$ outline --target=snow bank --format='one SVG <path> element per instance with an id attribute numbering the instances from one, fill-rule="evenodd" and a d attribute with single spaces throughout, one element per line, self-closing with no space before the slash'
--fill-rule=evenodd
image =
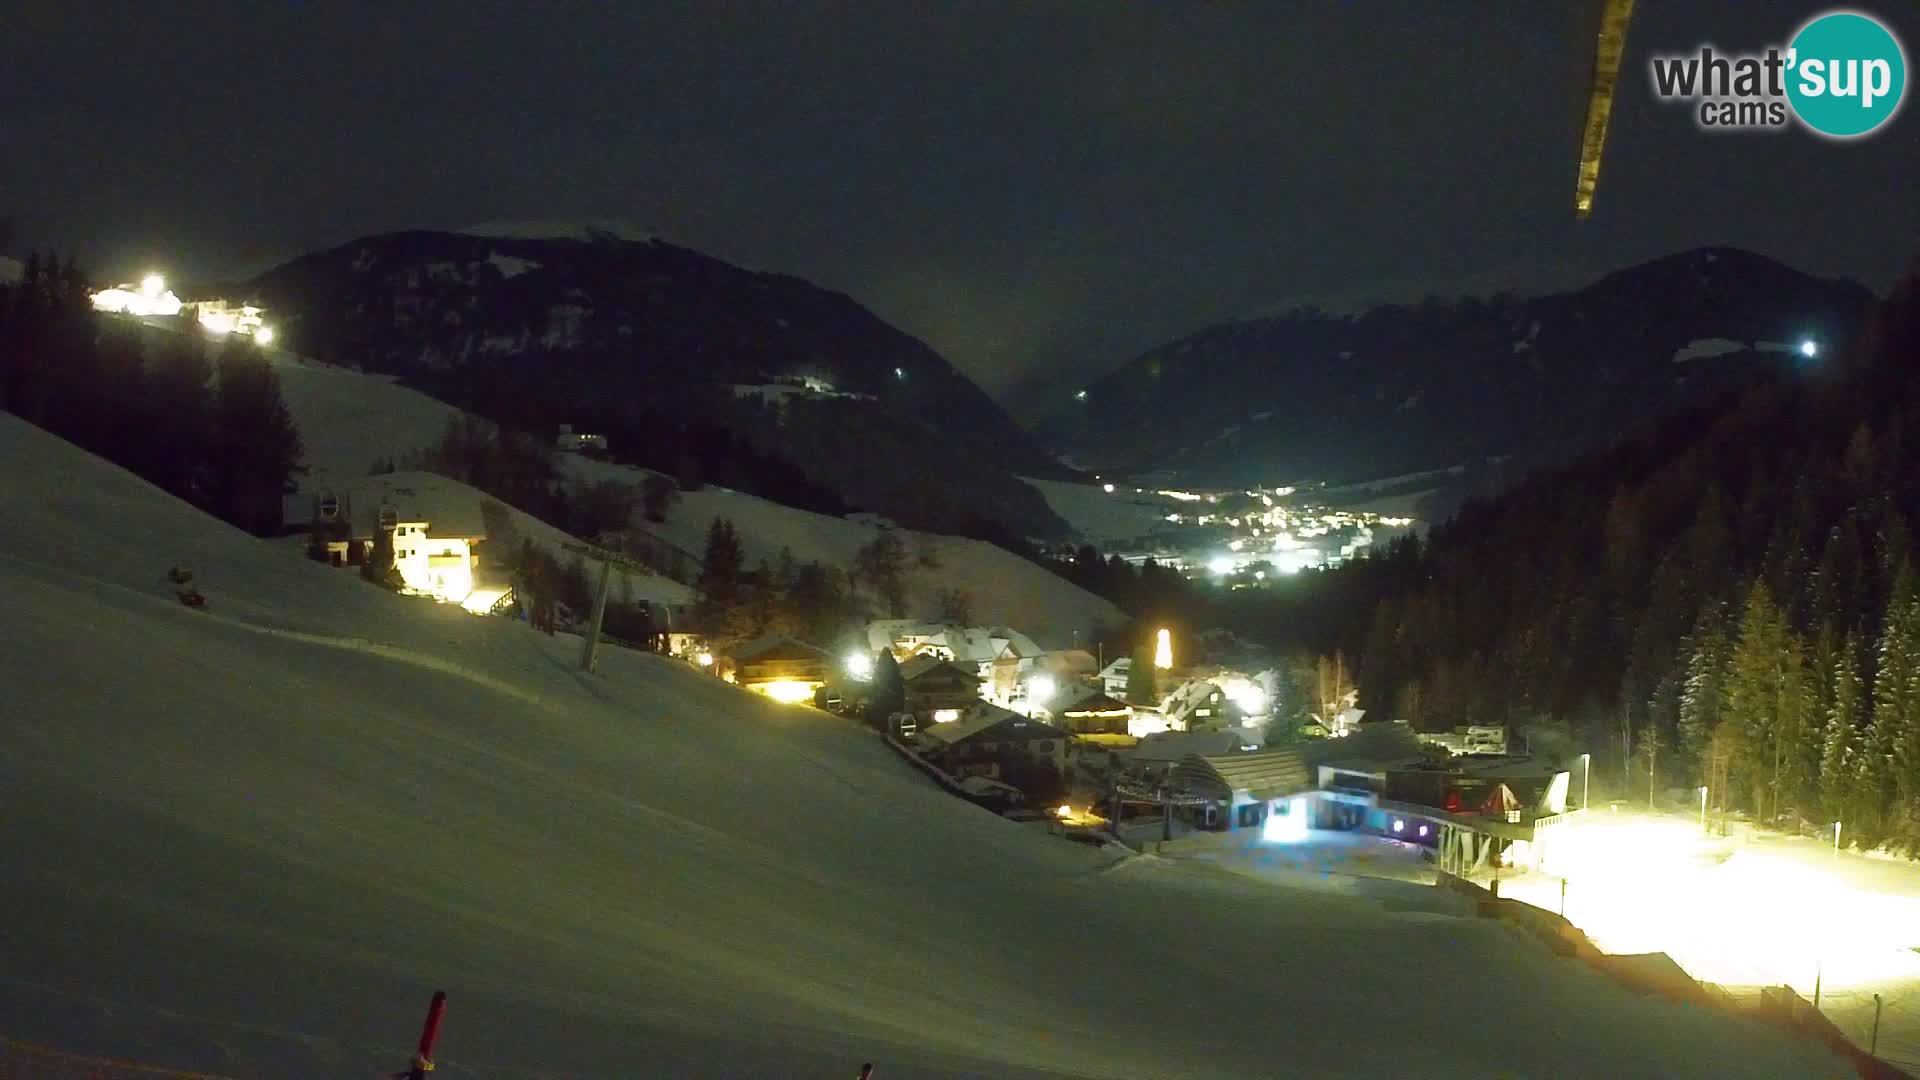
<path id="1" fill-rule="evenodd" d="M 360 1077 L 399 1068 L 431 990 L 452 993 L 436 1076 L 848 1076 L 861 1060 L 894 1077 L 1381 1075 L 1813 1076 L 1843 1073 L 1823 1051 L 1716 1015 L 1634 997 L 1492 922 L 1433 914 L 1430 889 L 1411 913 L 1376 899 L 1297 892 L 1166 860 L 1135 859 L 1125 874 L 1099 874 L 1111 857 L 1020 828 L 935 790 L 876 739 L 824 713 L 766 703 L 661 658 L 608 649 L 595 676 L 574 671 L 576 641 L 397 597 L 243 535 L 9 416 L 0 416 L 0 452 L 11 464 L 0 563 L 10 633 L 0 656 L 0 806 L 9 845 L 0 873 L 7 937 L 0 1003 L 9 1038 L 235 1076 Z M 161 575 L 176 561 L 191 565 L 211 607 L 190 611 L 169 597 Z"/>

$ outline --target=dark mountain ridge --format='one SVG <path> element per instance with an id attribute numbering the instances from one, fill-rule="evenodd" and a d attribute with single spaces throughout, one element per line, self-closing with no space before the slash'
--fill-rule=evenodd
<path id="1" fill-rule="evenodd" d="M 1085 464 L 1115 471 L 1171 469 L 1198 483 L 1344 482 L 1460 465 L 1506 460 L 1514 467 L 1556 463 L 1610 442 L 1646 421 L 1753 384 L 1767 373 L 1809 367 L 1847 348 L 1872 294 L 1855 282 L 1814 278 L 1750 251 L 1721 247 L 1685 252 L 1624 269 L 1574 292 L 1523 298 L 1506 295 L 1377 307 L 1355 316 L 1337 316 L 1309 307 L 1275 318 L 1217 325 L 1150 351 L 1099 381 L 1042 427 L 1044 437 Z M 1816 344 L 1813 358 L 1797 352 L 1805 341 Z"/>
<path id="2" fill-rule="evenodd" d="M 748 441 L 758 427 L 779 424 L 797 448 L 814 442 L 803 428 L 816 417 L 835 426 L 832 443 L 869 446 L 859 467 L 791 454 L 788 461 L 850 502 L 917 526 L 1051 538 L 1066 527 L 1014 473 L 1058 474 L 1061 470 L 988 396 L 929 347 L 881 320 L 848 297 L 790 276 L 752 271 L 658 240 L 628 241 L 608 233 L 542 238 L 411 231 L 374 236 L 303 256 L 232 288 L 271 309 L 282 342 L 296 352 L 384 374 L 513 426 L 540 429 L 568 421 L 639 430 L 693 422 L 726 426 Z M 931 453 L 965 459 L 967 485 L 928 513 L 926 499 L 895 499 L 915 486 L 910 467 Z M 833 409 L 786 409 L 788 399 L 836 403 Z"/>

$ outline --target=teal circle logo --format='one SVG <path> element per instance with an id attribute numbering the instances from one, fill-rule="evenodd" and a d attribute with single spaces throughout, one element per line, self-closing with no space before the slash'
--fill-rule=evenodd
<path id="1" fill-rule="evenodd" d="M 1851 11 L 1834 11 L 1807 22 L 1790 43 L 1787 97 L 1800 121 L 1816 133 L 1838 140 L 1867 135 L 1891 120 L 1902 104 L 1906 83 L 1906 58 L 1900 42 L 1884 25 L 1869 16 Z"/>

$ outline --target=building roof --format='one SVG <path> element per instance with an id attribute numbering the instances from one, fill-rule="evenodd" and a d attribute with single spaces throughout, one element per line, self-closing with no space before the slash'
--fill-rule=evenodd
<path id="1" fill-rule="evenodd" d="M 1122 656 L 1110 662 L 1099 673 L 1100 678 L 1116 678 L 1130 675 L 1132 661 L 1130 657 Z"/>
<path id="2" fill-rule="evenodd" d="M 1171 722 L 1185 720 L 1195 709 L 1206 703 L 1211 695 L 1218 693 L 1224 703 L 1225 694 L 1223 689 L 1210 680 L 1196 678 L 1185 681 L 1162 699 L 1161 710 Z"/>
<path id="3" fill-rule="evenodd" d="M 922 677 L 944 669 L 950 669 L 977 684 L 981 680 L 977 668 L 950 661 L 928 654 L 921 654 L 911 658 L 899 666 L 900 677 L 904 683 L 910 683 Z"/>
<path id="4" fill-rule="evenodd" d="M 1177 765 L 1172 774 L 1175 784 L 1189 791 L 1225 801 L 1241 791 L 1254 798 L 1274 798 L 1310 789 L 1315 785 L 1299 752 L 1291 750 L 1266 750 L 1229 755 L 1212 755 L 1190 754 Z"/>
<path id="5" fill-rule="evenodd" d="M 1041 654 L 1036 658 L 1036 666 L 1061 674 L 1090 677 L 1096 674 L 1098 666 L 1097 660 L 1093 654 L 1085 650 L 1070 649 L 1049 651 Z"/>
<path id="6" fill-rule="evenodd" d="M 1138 764 L 1175 763 L 1195 754 L 1224 756 L 1244 752 L 1244 736 L 1235 730 L 1193 732 L 1168 732 L 1145 736 L 1130 753 L 1129 758 Z"/>
<path id="7" fill-rule="evenodd" d="M 874 621 L 868 624 L 867 632 L 870 647 L 877 651 L 903 640 L 911 640 L 931 648 L 946 649 L 958 662 L 983 662 L 1009 656 L 1019 658 L 1039 656 L 1043 651 L 1029 636 L 1007 627 L 962 627 L 937 622 L 891 619 Z"/>
<path id="8" fill-rule="evenodd" d="M 730 652 L 727 656 L 737 664 L 758 663 L 781 660 L 799 660 L 829 662 L 831 658 L 826 651 L 784 635 L 770 634 L 741 645 Z"/>
<path id="9" fill-rule="evenodd" d="M 307 524 L 316 516 L 316 506 L 324 494 L 333 496 L 341 514 L 349 519 L 352 538 L 372 538 L 378 530 L 381 508 L 391 507 L 396 522 L 426 522 L 429 537 L 483 539 L 488 535 L 480 504 L 485 500 L 461 483 L 430 473 L 416 471 L 371 475 L 290 495 L 283 500 L 286 521 Z"/>
<path id="10" fill-rule="evenodd" d="M 1097 688 L 1076 683 L 1070 685 L 1057 701 L 1049 706 L 1050 711 L 1063 715 L 1109 713 L 1123 711 L 1131 715 L 1131 706 L 1108 695 Z"/>
<path id="11" fill-rule="evenodd" d="M 1046 738 L 1065 738 L 1065 733 L 1055 727 L 983 701 L 964 710 L 958 720 L 925 726 L 919 729 L 917 737 L 949 747 L 972 740 L 993 741 L 1015 741 Z"/>

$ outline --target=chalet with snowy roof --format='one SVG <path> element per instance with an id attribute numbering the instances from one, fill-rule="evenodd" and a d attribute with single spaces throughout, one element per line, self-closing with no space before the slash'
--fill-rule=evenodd
<path id="1" fill-rule="evenodd" d="M 1162 700 L 1160 709 L 1170 729 L 1175 731 L 1216 730 L 1236 726 L 1243 718 L 1241 711 L 1220 686 L 1208 679 L 1189 679 Z"/>
<path id="2" fill-rule="evenodd" d="M 906 711 L 911 712 L 922 729 L 931 724 L 955 722 L 962 712 L 981 701 L 980 690 L 981 681 L 975 665 L 960 664 L 928 654 L 920 654 L 900 665 L 900 674 L 906 697 Z"/>
<path id="3" fill-rule="evenodd" d="M 1120 657 L 1109 663 L 1097 675 L 1104 693 L 1115 698 L 1124 698 L 1128 691 L 1132 662 L 1131 657 Z"/>
<path id="4" fill-rule="evenodd" d="M 1190 754 L 1175 766 L 1170 777 L 1170 784 L 1188 797 L 1202 800 L 1200 826 L 1225 828 L 1229 830 L 1264 827 L 1270 815 L 1298 816 L 1303 828 L 1310 814 L 1305 794 L 1315 790 L 1315 777 L 1299 750 L 1258 751 L 1223 755 Z"/>
<path id="5" fill-rule="evenodd" d="M 816 692 L 827 684 L 833 661 L 826 651 L 783 635 L 767 635 L 734 648 L 717 658 L 722 678 L 743 688 L 788 704 L 812 701 Z"/>
<path id="6" fill-rule="evenodd" d="M 966 709 L 957 720 L 921 729 L 915 737 L 923 756 L 956 777 L 974 775 L 1002 778 L 1008 773 L 1042 764 L 1059 771 L 1065 768 L 1069 738 L 1063 730 L 983 701 Z"/>
<path id="7" fill-rule="evenodd" d="M 383 534 L 391 538 L 395 567 L 408 591 L 455 603 L 467 602 L 475 591 L 479 564 L 477 548 L 487 537 L 484 522 L 476 500 L 444 497 L 444 490 L 430 474 L 396 473 L 363 478 L 350 486 L 291 498 L 292 506 L 305 499 L 305 512 L 288 518 L 308 522 L 310 551 L 315 558 L 337 567 L 364 565 Z"/>

